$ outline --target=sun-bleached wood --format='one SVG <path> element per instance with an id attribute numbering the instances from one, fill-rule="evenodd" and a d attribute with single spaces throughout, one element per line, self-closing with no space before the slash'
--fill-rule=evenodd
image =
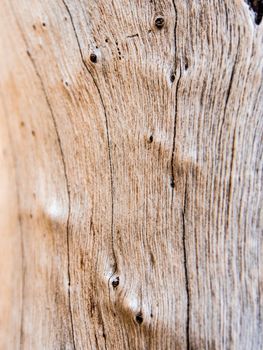
<path id="1" fill-rule="evenodd" d="M 0 4 L 0 160 L 0 349 L 168 349 L 220 349 L 259 350 L 263 348 L 262 329 L 262 211 L 263 49 L 263 23 L 256 24 L 253 9 L 244 0 L 193 0 L 189 1 L 169 0 L 152 1 L 104 0 L 2 0 Z"/>

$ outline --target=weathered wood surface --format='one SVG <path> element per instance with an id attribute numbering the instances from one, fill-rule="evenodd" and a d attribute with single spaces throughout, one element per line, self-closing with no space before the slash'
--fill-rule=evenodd
<path id="1" fill-rule="evenodd" d="M 263 87 L 262 83 L 263 53 L 263 24 L 244 0 L 219 0 L 163 1 L 94 0 L 28 1 L 2 0 L 0 4 L 0 144 L 1 150 L 0 195 L 0 349 L 257 349 L 263 349 L 262 326 L 262 173 Z M 260 2 L 252 1 L 254 10 L 259 12 Z"/>

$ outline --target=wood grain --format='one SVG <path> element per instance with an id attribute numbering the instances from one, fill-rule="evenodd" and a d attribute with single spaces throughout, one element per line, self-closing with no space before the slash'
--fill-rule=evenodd
<path id="1" fill-rule="evenodd" d="M 262 313 L 262 210 L 263 52 L 262 48 L 263 34 L 259 2 L 234 1 L 124 0 L 64 0 L 56 1 L 2 0 L 0 26 L 0 157 L 1 161 L 0 184 L 0 349 L 230 349 L 259 350 L 263 348 Z"/>

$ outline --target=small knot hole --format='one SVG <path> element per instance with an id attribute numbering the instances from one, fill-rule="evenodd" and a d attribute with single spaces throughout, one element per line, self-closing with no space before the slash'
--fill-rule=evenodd
<path id="1" fill-rule="evenodd" d="M 135 320 L 136 318 L 136 322 L 139 324 L 142 324 L 143 320 L 142 313 L 141 312 L 137 314 Z"/>
<path id="2" fill-rule="evenodd" d="M 119 277 L 116 277 L 112 282 L 112 284 L 113 288 L 117 288 L 119 284 Z"/>
<path id="3" fill-rule="evenodd" d="M 164 17 L 160 16 L 158 16 L 155 20 L 155 25 L 158 29 L 162 29 L 165 23 Z"/>
<path id="4" fill-rule="evenodd" d="M 90 56 L 90 61 L 94 63 L 96 63 L 97 62 L 97 58 L 96 54 L 92 53 Z"/>

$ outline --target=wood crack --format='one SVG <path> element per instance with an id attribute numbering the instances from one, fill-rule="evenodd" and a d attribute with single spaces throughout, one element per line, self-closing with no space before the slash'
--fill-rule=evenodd
<path id="1" fill-rule="evenodd" d="M 187 190 L 187 178 L 186 178 L 183 207 L 182 214 L 183 234 L 183 243 L 184 261 L 185 281 L 186 292 L 187 298 L 187 313 L 186 328 L 186 332 L 187 350 L 190 350 L 190 301 L 189 280 L 188 270 L 187 263 L 187 259 L 186 238 L 186 231 L 185 216 L 186 210 Z"/>
<path id="2" fill-rule="evenodd" d="M 114 246 L 114 196 L 113 173 L 112 160 L 110 142 L 109 129 L 107 113 L 104 101 L 103 100 L 101 92 L 96 80 L 86 63 L 81 47 L 75 26 L 72 15 L 68 6 L 65 0 L 62 1 L 69 16 L 77 43 L 82 62 L 87 72 L 89 73 L 98 92 L 102 106 L 104 111 L 107 142 L 110 173 L 111 193 L 111 236 L 112 252 L 114 264 L 113 267 L 113 271 L 110 276 L 108 280 L 108 288 L 110 294 L 110 281 L 112 277 L 117 271 L 117 260 L 115 251 Z"/>
<path id="3" fill-rule="evenodd" d="M 139 37 L 139 34 L 137 33 L 135 34 L 129 35 L 125 38 L 132 38 Z"/>
<path id="4" fill-rule="evenodd" d="M 175 99 L 176 106 L 175 107 L 174 123 L 173 132 L 172 154 L 171 159 L 171 176 L 170 185 L 174 190 L 175 184 L 174 166 L 175 150 L 175 144 L 177 128 L 178 102 L 178 97 L 179 85 L 181 77 L 181 67 L 179 66 L 180 71 L 179 72 L 179 77 L 176 84 Z M 176 71 L 176 69 L 177 61 L 176 63 L 177 49 L 176 31 L 177 29 L 177 9 L 175 3 L 175 1 L 173 0 L 173 4 L 175 13 L 175 20 L 174 35 L 175 55 L 175 63 L 174 63 Z M 174 191 L 172 191 L 172 202 L 173 204 L 173 199 Z"/>
<path id="5" fill-rule="evenodd" d="M 183 240 L 184 269 L 185 273 L 185 284 L 187 299 L 187 308 L 186 331 L 186 342 L 187 350 L 191 349 L 190 348 L 189 328 L 190 320 L 190 298 L 189 291 L 188 272 L 187 263 L 186 244 L 186 240 L 185 233 L 186 235 L 185 220 L 186 203 L 187 193 L 187 178 L 186 178 L 184 198 L 183 208 L 182 212 L 183 234 L 182 240 Z M 179 64 L 179 76 L 176 84 L 175 97 L 175 104 L 176 102 L 174 119 L 173 140 L 172 150 L 171 165 L 171 180 L 170 184 L 173 190 L 172 193 L 172 204 L 173 202 L 174 191 L 175 183 L 174 167 L 175 151 L 175 144 L 177 129 L 178 104 L 178 94 L 181 76 L 182 76 L 181 67 Z M 177 68 L 177 32 L 176 34 L 177 28 L 178 16 L 177 9 L 175 4 L 175 0 L 172 1 L 173 5 L 175 14 L 174 38 L 175 52 L 175 71 Z"/>

